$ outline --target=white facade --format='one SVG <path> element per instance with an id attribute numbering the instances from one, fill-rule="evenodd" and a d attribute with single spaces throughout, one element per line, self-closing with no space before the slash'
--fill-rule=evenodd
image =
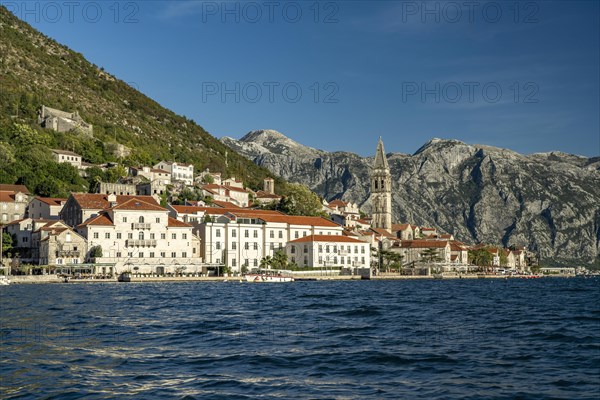
<path id="1" fill-rule="evenodd" d="M 326 268 L 330 267 L 345 268 L 366 268 L 370 266 L 370 243 L 346 236 L 312 235 L 290 241 L 286 247 L 286 253 L 288 257 L 288 261 L 302 267 Z"/>
<path id="2" fill-rule="evenodd" d="M 79 169 L 82 165 L 82 157 L 76 153 L 64 150 L 53 149 L 52 151 L 55 161 L 59 163 L 68 163 Z"/>
<path id="3" fill-rule="evenodd" d="M 49 198 L 35 197 L 29 204 L 27 210 L 27 214 L 29 218 L 38 219 L 49 219 L 58 220 L 60 212 L 68 200 L 64 198 Z"/>
<path id="4" fill-rule="evenodd" d="M 206 263 L 215 264 L 224 264 L 230 267 L 233 272 L 241 272 L 244 265 L 249 269 L 260 266 L 261 259 L 266 256 L 273 256 L 276 251 L 285 249 L 288 242 L 315 234 L 320 235 L 341 236 L 343 231 L 342 227 L 328 220 L 317 217 L 310 217 L 288 216 L 275 211 L 239 209 L 223 209 L 203 207 L 179 206 L 169 206 L 172 215 L 193 225 L 201 240 L 201 255 Z"/>
<path id="5" fill-rule="evenodd" d="M 193 185 L 194 181 L 194 166 L 191 164 L 181 164 L 174 162 L 161 161 L 161 162 L 155 165 L 154 168 L 166 171 L 170 173 L 172 181 L 179 181 L 183 182 L 187 185 Z"/>
<path id="6" fill-rule="evenodd" d="M 133 199 L 111 208 L 87 221 L 78 227 L 78 231 L 88 240 L 88 248 L 91 252 L 94 247 L 101 246 L 102 250 L 102 258 L 95 260 L 101 263 L 116 263 L 116 273 L 125 270 L 132 270 L 142 273 L 172 273 L 183 267 L 189 272 L 197 270 L 201 264 L 199 240 L 192 232 L 192 226 L 169 217 L 167 209 L 135 199 Z M 92 258 L 90 253 L 87 258 Z"/>

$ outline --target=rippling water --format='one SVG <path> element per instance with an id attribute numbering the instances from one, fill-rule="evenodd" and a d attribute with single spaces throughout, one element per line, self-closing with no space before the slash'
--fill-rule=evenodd
<path id="1" fill-rule="evenodd" d="M 289 284 L 207 283 L 19 285 L 0 287 L 1 352 L 0 393 L 2 398 L 40 398 L 57 399 L 94 398 L 269 399 L 273 398 L 442 399 L 453 398 L 600 399 L 600 279 L 540 279 L 536 280 L 498 280 L 299 282 Z"/>

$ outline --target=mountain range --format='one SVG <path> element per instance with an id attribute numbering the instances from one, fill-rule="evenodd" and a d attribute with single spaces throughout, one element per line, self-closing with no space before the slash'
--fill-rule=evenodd
<path id="1" fill-rule="evenodd" d="M 408 222 L 424 226 L 431 226 L 453 234 L 458 239 L 470 243 L 487 243 L 507 246 L 525 246 L 539 253 L 546 264 L 596 264 L 600 262 L 600 157 L 589 158 L 557 152 L 523 155 L 510 150 L 484 145 L 473 145 L 454 140 L 432 139 L 413 154 L 387 153 L 392 176 L 394 222 Z M 302 145 L 274 130 L 259 130 L 250 132 L 238 140 L 227 137 L 220 138 L 222 142 L 258 165 L 287 180 L 305 184 L 326 200 L 339 199 L 358 203 L 364 212 L 370 213 L 370 167 L 374 159 L 343 151 L 329 152 Z M 372 147 L 375 152 L 376 140 L 373 136 Z"/>

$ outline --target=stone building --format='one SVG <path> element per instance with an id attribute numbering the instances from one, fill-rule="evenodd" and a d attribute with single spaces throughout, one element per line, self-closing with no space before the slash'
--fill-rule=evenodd
<path id="1" fill-rule="evenodd" d="M 371 190 L 372 212 L 372 228 L 381 228 L 391 232 L 392 228 L 392 210 L 391 203 L 392 199 L 391 192 L 391 175 L 382 140 L 380 138 L 377 146 L 374 163 L 371 175 Z"/>
<path id="2" fill-rule="evenodd" d="M 55 109 L 42 105 L 41 109 L 38 112 L 38 122 L 43 128 L 50 129 L 59 132 L 67 132 L 75 129 L 89 135 L 93 135 L 93 126 L 82 119 L 77 112 L 71 113 Z"/>
<path id="3" fill-rule="evenodd" d="M 310 235 L 304 237 L 292 240 L 287 243 L 286 250 L 289 261 L 303 267 L 326 268 L 330 267 L 345 268 L 365 268 L 370 266 L 370 247 L 369 243 L 351 237 L 338 235 Z"/>
<path id="4" fill-rule="evenodd" d="M 39 265 L 51 265 L 58 266 L 82 264 L 85 260 L 87 249 L 87 240 L 61 221 L 55 221 L 45 225 L 34 233 L 37 237 L 34 242 L 39 243 Z"/>
<path id="5" fill-rule="evenodd" d="M 170 178 L 172 182 L 173 181 L 179 181 L 184 183 L 189 186 L 193 185 L 194 181 L 194 166 L 191 164 L 184 164 L 173 162 L 162 161 L 156 165 L 152 168 L 162 170 L 167 172 L 171 174 Z"/>
<path id="6" fill-rule="evenodd" d="M 76 168 L 80 169 L 82 166 L 82 156 L 73 152 L 65 150 L 57 149 L 53 149 L 52 151 L 54 159 L 58 163 L 68 163 Z"/>
<path id="7" fill-rule="evenodd" d="M 58 220 L 60 212 L 68 200 L 65 198 L 53 198 L 35 197 L 29 204 L 27 210 L 27 216 L 33 219 L 37 219 Z"/>
<path id="8" fill-rule="evenodd" d="M 26 213 L 26 209 L 29 202 L 29 195 L 30 193 L 26 187 L 22 185 L 16 185 L 0 184 L 0 225 L 9 223 L 10 222 L 23 219 Z"/>

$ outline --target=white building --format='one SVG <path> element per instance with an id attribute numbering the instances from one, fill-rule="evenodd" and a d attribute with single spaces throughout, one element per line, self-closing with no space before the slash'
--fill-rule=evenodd
<path id="1" fill-rule="evenodd" d="M 315 217 L 290 216 L 274 211 L 265 210 L 231 209 L 183 206 L 169 206 L 172 215 L 193 225 L 201 240 L 201 255 L 207 263 L 228 265 L 235 272 L 241 272 L 243 266 L 250 268 L 259 267 L 261 259 L 266 256 L 273 256 L 277 250 L 285 250 L 287 243 L 293 240 L 312 235 L 320 235 L 341 236 L 343 231 L 342 227 L 324 218 Z"/>
<path id="2" fill-rule="evenodd" d="M 82 167 L 82 156 L 70 151 L 57 149 L 53 149 L 52 151 L 55 161 L 59 163 L 68 163 L 79 169 Z"/>
<path id="3" fill-rule="evenodd" d="M 211 197 L 215 200 L 220 201 L 232 202 L 240 207 L 248 207 L 249 203 L 249 191 L 238 185 L 226 185 L 208 184 L 202 186 L 203 195 Z"/>
<path id="4" fill-rule="evenodd" d="M 171 172 L 161 169 L 144 166 L 144 167 L 130 167 L 130 173 L 133 177 L 137 176 L 141 176 L 146 178 L 151 182 L 155 182 L 161 185 L 169 185 L 171 182 Z"/>
<path id="5" fill-rule="evenodd" d="M 309 235 L 289 242 L 286 247 L 286 251 L 289 261 L 303 267 L 326 268 L 332 267 L 345 268 L 368 268 L 370 265 L 370 247 L 369 243 L 347 236 L 335 235 Z"/>
<path id="6" fill-rule="evenodd" d="M 88 259 L 94 258 L 93 253 L 95 247 L 99 246 L 102 250 L 102 257 L 95 257 L 95 262 L 109 265 L 113 264 L 117 273 L 126 270 L 142 273 L 154 273 L 159 274 L 183 272 L 197 272 L 201 268 L 200 243 L 197 237 L 193 234 L 191 225 L 169 217 L 169 211 L 155 203 L 144 201 L 138 198 L 132 198 L 103 211 L 79 225 L 77 229 L 88 241 Z M 103 271 L 103 273 L 109 273 L 114 271 Z"/>
<path id="7" fill-rule="evenodd" d="M 27 217 L 35 219 L 45 219 L 58 220 L 60 212 L 68 200 L 65 198 L 53 198 L 35 197 L 29 204 L 27 210 Z"/>
<path id="8" fill-rule="evenodd" d="M 171 174 L 171 181 L 179 181 L 183 182 L 187 185 L 193 185 L 194 181 L 194 166 L 191 164 L 182 164 L 175 162 L 162 161 L 156 165 L 152 168 L 162 170 L 167 172 Z"/>

